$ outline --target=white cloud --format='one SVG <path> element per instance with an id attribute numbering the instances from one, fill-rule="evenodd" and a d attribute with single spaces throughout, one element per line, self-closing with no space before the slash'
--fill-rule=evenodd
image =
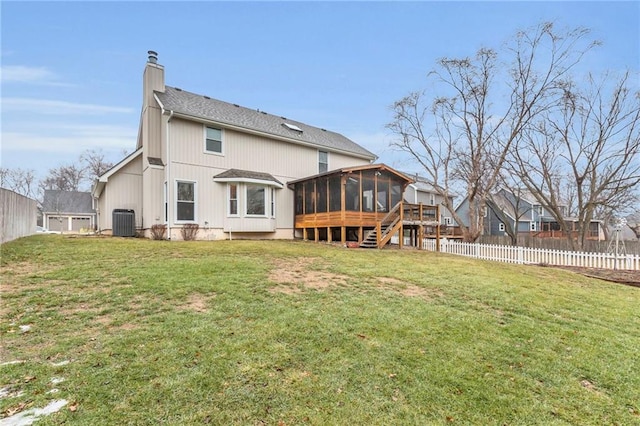
<path id="1" fill-rule="evenodd" d="M 132 150 L 136 144 L 137 130 L 118 126 L 98 125 L 70 125 L 39 132 L 35 129 L 28 131 L 2 132 L 2 150 L 17 153 L 23 153 L 27 155 L 55 153 L 67 153 L 78 154 L 87 149 L 120 150 Z"/>
<path id="2" fill-rule="evenodd" d="M 70 84 L 59 82 L 56 74 L 44 67 L 32 67 L 17 65 L 0 66 L 0 74 L 2 82 L 7 83 L 21 83 L 38 84 L 62 86 L 70 86 Z"/>
<path id="3" fill-rule="evenodd" d="M 122 107 L 114 107 L 102 105 L 76 103 L 63 101 L 27 98 L 1 98 L 3 112 L 16 111 L 50 115 L 61 115 L 74 114 L 91 115 L 115 113 L 130 113 L 134 112 L 134 108 Z"/>

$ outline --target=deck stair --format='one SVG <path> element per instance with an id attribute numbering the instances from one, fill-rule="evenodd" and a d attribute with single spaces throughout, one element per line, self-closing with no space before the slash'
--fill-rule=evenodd
<path id="1" fill-rule="evenodd" d="M 367 233 L 360 244 L 360 248 L 381 248 L 389 242 L 391 238 L 398 230 L 402 228 L 402 202 L 400 202 L 380 221 L 377 223 L 376 227 L 368 232 Z"/>
<path id="2" fill-rule="evenodd" d="M 437 206 L 425 206 L 421 204 L 412 204 L 401 201 L 394 206 L 384 218 L 376 223 L 376 227 L 368 231 L 359 245 L 362 248 L 381 248 L 390 242 L 392 237 L 398 233 L 403 234 L 404 229 L 419 229 L 422 236 L 424 226 L 438 227 L 439 210 Z"/>

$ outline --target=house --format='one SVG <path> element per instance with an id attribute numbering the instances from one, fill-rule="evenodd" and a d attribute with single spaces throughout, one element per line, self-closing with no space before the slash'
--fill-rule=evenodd
<path id="1" fill-rule="evenodd" d="M 540 238 L 566 238 L 566 233 L 562 232 L 559 224 L 548 208 L 539 203 L 535 197 L 528 191 L 523 189 L 513 190 L 501 188 L 487 200 L 486 209 L 482 212 L 484 226 L 483 234 L 502 236 L 511 235 L 516 236 L 525 234 Z M 602 221 L 592 220 L 589 226 L 588 239 L 597 240 L 605 240 Z M 468 218 L 469 204 L 466 197 L 455 210 L 462 219 Z M 576 232 L 577 218 L 564 217 L 564 220 L 572 226 L 571 232 Z M 562 211 L 566 212 L 566 206 L 561 206 Z"/>
<path id="2" fill-rule="evenodd" d="M 96 205 L 98 229 L 102 232 L 113 232 L 113 210 L 129 210 L 133 212 L 136 228 L 149 238 L 153 225 L 166 226 L 168 239 L 182 239 L 181 231 L 186 224 L 198 224 L 197 239 L 257 238 L 276 239 L 303 238 L 304 229 L 295 227 L 295 195 L 290 183 L 303 178 L 350 167 L 369 166 L 377 158 L 374 154 L 339 133 L 312 126 L 284 117 L 226 102 L 165 85 L 165 68 L 157 62 L 157 53 L 150 51 L 143 75 L 143 101 L 136 150 L 97 179 L 92 192 Z"/>
<path id="3" fill-rule="evenodd" d="M 93 207 L 92 200 L 92 196 L 90 192 L 67 191 L 55 190 L 45 190 L 42 205 L 43 227 L 47 228 L 52 231 L 69 232 L 76 232 L 94 230 L 96 225 L 96 212 Z"/>

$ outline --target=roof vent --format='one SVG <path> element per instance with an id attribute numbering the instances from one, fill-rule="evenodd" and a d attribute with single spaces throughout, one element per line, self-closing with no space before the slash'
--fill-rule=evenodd
<path id="1" fill-rule="evenodd" d="M 262 111 L 261 112 L 261 113 L 266 115 L 267 113 L 268 112 Z"/>
<path id="2" fill-rule="evenodd" d="M 148 62 L 151 63 L 155 64 L 157 63 L 157 59 L 158 53 L 154 51 L 150 50 L 149 52 L 148 50 Z"/>
<path id="3" fill-rule="evenodd" d="M 293 124 L 287 123 L 286 122 L 281 124 L 290 130 L 292 130 L 301 133 L 303 132 L 303 130 L 297 126 Z"/>
<path id="4" fill-rule="evenodd" d="M 237 104 L 232 104 L 236 107 L 239 107 L 239 105 Z"/>
<path id="5" fill-rule="evenodd" d="M 208 96 L 202 96 L 206 99 L 212 99 Z"/>
<path id="6" fill-rule="evenodd" d="M 182 91 L 182 89 L 181 88 L 177 88 L 176 86 L 175 90 L 178 91 Z"/>

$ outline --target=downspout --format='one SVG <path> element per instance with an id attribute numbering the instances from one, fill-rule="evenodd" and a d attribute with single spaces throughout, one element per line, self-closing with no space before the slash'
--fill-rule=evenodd
<path id="1" fill-rule="evenodd" d="M 165 168 L 166 190 L 166 204 L 167 224 L 167 239 L 171 241 L 171 216 L 172 208 L 171 197 L 173 185 L 171 184 L 170 175 L 170 163 L 171 165 L 170 156 L 170 122 L 174 114 L 174 110 L 170 110 L 169 113 L 166 125 L 166 164 Z M 163 114 L 166 112 L 163 108 Z"/>

